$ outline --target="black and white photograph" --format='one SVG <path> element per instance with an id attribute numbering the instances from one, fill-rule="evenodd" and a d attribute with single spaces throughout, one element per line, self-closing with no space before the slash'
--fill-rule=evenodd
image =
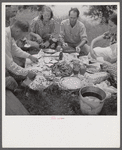
<path id="1" fill-rule="evenodd" d="M 3 141 L 5 148 L 14 147 L 19 147 L 23 146 L 28 147 L 66 147 L 71 148 L 74 143 L 74 147 L 106 147 L 119 147 L 120 136 L 119 138 L 120 128 L 119 124 L 120 118 L 120 103 L 119 86 L 120 62 L 119 58 L 120 52 L 120 7 L 118 2 L 99 3 L 85 3 L 81 2 L 75 3 L 57 3 L 44 3 L 42 2 L 38 3 L 34 2 L 28 3 L 3 2 L 2 5 L 2 60 L 3 63 L 2 68 L 2 91 L 4 100 L 2 100 L 3 132 Z M 58 133 L 63 132 L 62 138 L 69 130 L 71 121 L 73 123 L 76 121 L 81 127 L 82 133 L 85 134 L 85 131 L 89 132 L 90 136 L 83 138 L 82 136 L 83 143 L 79 141 L 80 134 L 77 141 L 72 139 L 65 142 L 59 138 L 54 134 L 54 139 L 58 142 L 56 143 L 52 140 L 46 143 L 46 134 L 50 129 L 51 131 L 50 135 L 52 135 L 53 126 L 46 130 L 46 124 L 47 126 L 55 124 L 60 126 L 54 128 Z M 29 125 L 35 138 L 36 123 L 38 128 L 44 131 L 44 140 L 42 143 L 37 140 L 27 140 L 27 138 L 32 136 L 28 129 Z M 94 139 L 98 140 L 96 136 L 100 134 L 104 137 L 101 141 L 91 143 Z M 12 133 L 16 125 L 19 125 L 15 131 L 16 132 L 20 126 L 20 131 L 18 137 L 16 133 Z M 15 143 L 10 142 L 10 137 L 11 133 L 13 138 L 17 136 Z M 24 134 L 25 143 L 19 141 L 23 141 L 21 137 L 23 132 Z M 91 140 L 93 132 L 97 135 Z M 11 126 L 8 128 L 7 121 L 8 119 Z M 67 127 L 65 123 L 66 120 L 70 122 Z M 76 133 L 80 133 L 79 128 L 79 125 Z M 24 129 L 24 120 L 27 125 Z M 92 129 L 95 124 L 95 133 Z M 108 127 L 112 121 L 112 127 Z M 73 125 L 71 130 L 77 126 Z M 71 136 L 70 132 L 66 137 Z M 45 126 L 41 128 L 43 122 Z M 100 126 L 101 129 L 98 128 L 100 120 Z M 87 138 L 89 142 L 85 143 Z M 66 128 L 66 131 L 61 128 Z M 75 135 L 74 130 L 72 135 Z M 93 117 L 93 123 L 91 120 Z M 16 123 L 14 125 L 14 119 Z"/>

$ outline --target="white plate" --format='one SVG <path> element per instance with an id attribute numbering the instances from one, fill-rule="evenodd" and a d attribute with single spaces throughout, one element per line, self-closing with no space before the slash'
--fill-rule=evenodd
<path id="1" fill-rule="evenodd" d="M 82 83 L 80 79 L 76 77 L 65 77 L 61 79 L 59 83 L 59 86 L 61 86 L 61 88 L 66 89 L 73 90 L 80 89 L 82 87 Z"/>

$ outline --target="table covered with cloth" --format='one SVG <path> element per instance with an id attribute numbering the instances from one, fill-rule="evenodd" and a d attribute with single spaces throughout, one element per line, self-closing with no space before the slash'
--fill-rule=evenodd
<path id="1" fill-rule="evenodd" d="M 50 54 L 44 53 L 42 49 L 41 49 L 39 53 L 35 55 L 33 55 L 39 59 L 38 63 L 36 64 L 32 62 L 28 59 L 26 61 L 25 67 L 28 69 L 33 70 L 37 75 L 33 81 L 32 81 L 27 78 L 24 82 L 27 85 L 32 89 L 35 90 L 41 90 L 41 91 L 53 84 L 58 84 L 60 87 L 60 84 L 59 84 L 62 79 L 62 78 L 71 77 L 75 77 L 81 80 L 80 84 L 81 82 L 80 88 L 82 88 L 86 86 L 97 86 L 105 91 L 110 98 L 110 93 L 114 92 L 116 93 L 117 91 L 118 90 L 111 86 L 110 87 L 110 83 L 106 80 L 109 76 L 110 75 L 106 72 L 103 72 L 100 67 L 101 63 L 91 59 L 91 57 L 89 60 L 88 56 L 83 56 L 78 59 L 77 57 L 77 53 L 67 54 L 69 53 L 63 53 L 63 57 L 62 60 L 59 60 L 59 56 L 58 58 L 60 52 L 57 52 L 53 54 Z M 74 62 L 76 62 L 80 64 L 81 66 L 85 64 L 86 70 L 85 74 L 80 74 L 80 72 L 76 74 L 75 75 L 73 71 L 70 70 L 73 70 L 73 66 Z M 55 64 L 58 64 L 59 66 L 63 65 L 63 67 L 65 70 L 66 71 L 61 74 L 60 70 L 55 67 L 55 73 L 54 70 L 51 68 L 54 68 Z M 67 68 L 66 69 L 66 65 L 69 65 L 71 69 Z"/>

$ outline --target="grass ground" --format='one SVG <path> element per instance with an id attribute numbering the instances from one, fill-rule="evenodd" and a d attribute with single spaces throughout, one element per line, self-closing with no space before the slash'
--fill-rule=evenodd
<path id="1" fill-rule="evenodd" d="M 80 107 L 78 99 L 78 92 L 76 92 L 72 94 L 69 92 L 64 91 L 60 90 L 57 86 L 51 86 L 48 88 L 43 92 L 33 91 L 27 88 L 24 88 L 22 92 L 16 93 L 14 93 L 29 112 L 32 115 L 83 115 L 81 111 L 80 112 Z M 97 23 L 88 21 L 89 20 L 84 20 L 80 18 L 81 20 L 84 24 L 85 25 L 88 37 L 88 41 L 89 46 L 92 40 L 92 39 L 102 34 L 106 31 L 107 31 L 107 26 L 105 25 L 101 25 Z M 112 95 L 112 98 L 105 101 L 105 103 L 100 115 L 116 115 L 117 113 L 117 95 Z M 26 20 L 30 23 L 32 19 L 38 15 L 39 14 L 35 11 L 31 12 L 30 10 L 25 10 L 17 14 L 17 18 L 24 19 Z M 60 28 L 60 24 L 62 20 L 67 18 L 67 16 L 64 16 L 60 18 L 56 16 L 54 16 L 54 19 L 58 22 L 57 26 L 58 32 Z M 104 41 L 96 44 L 96 46 L 103 46 L 103 47 L 108 45 L 108 42 Z"/>
<path id="2" fill-rule="evenodd" d="M 80 106 L 78 96 L 78 91 L 71 93 L 71 91 L 65 91 L 61 90 L 58 86 L 54 85 L 53 85 L 42 91 L 44 92 L 30 90 L 30 89 L 26 87 L 24 90 L 18 93 L 14 93 L 18 98 L 31 115 L 83 115 L 80 109 Z M 111 98 L 105 100 L 104 106 L 103 106 L 102 110 L 99 115 L 117 115 L 117 95 L 115 94 L 113 94 Z"/>

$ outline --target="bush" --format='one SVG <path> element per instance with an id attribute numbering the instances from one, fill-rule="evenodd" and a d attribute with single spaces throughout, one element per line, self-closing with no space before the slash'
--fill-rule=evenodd
<path id="1" fill-rule="evenodd" d="M 93 6 L 92 4 L 89 8 L 89 11 L 84 13 L 84 15 L 89 16 L 92 18 L 96 19 L 100 19 L 101 21 L 101 23 L 108 23 L 108 19 L 109 17 L 113 12 L 113 11 L 117 9 L 117 5 L 99 5 Z"/>

